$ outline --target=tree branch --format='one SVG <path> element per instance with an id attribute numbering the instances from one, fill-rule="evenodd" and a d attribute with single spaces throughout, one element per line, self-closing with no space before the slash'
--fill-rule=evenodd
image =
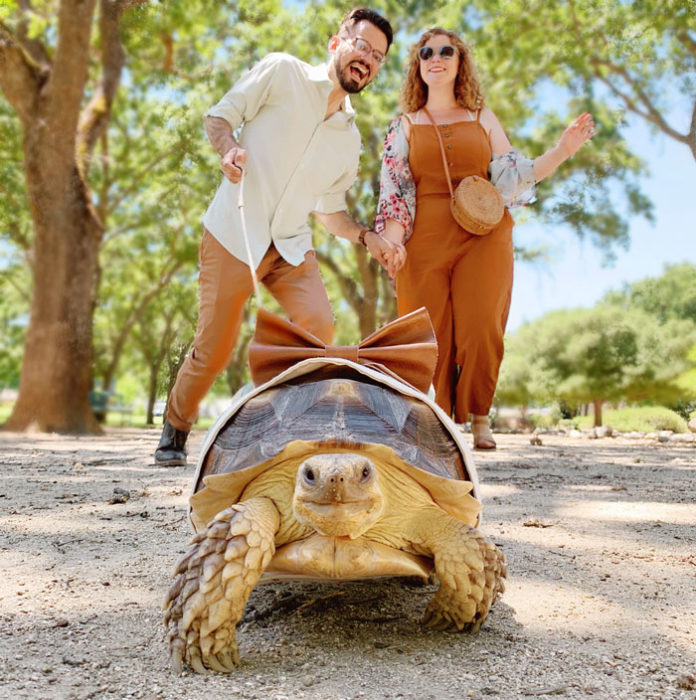
<path id="1" fill-rule="evenodd" d="M 23 123 L 28 121 L 35 115 L 35 104 L 41 86 L 45 78 L 45 74 L 22 46 L 20 42 L 4 24 L 0 22 L 0 88 L 9 102 L 17 112 Z"/>
<path id="2" fill-rule="evenodd" d="M 124 3 L 113 0 L 100 0 L 99 9 L 99 21 L 101 74 L 99 83 L 91 99 L 81 115 L 78 130 L 76 147 L 78 166 L 85 178 L 95 145 L 107 126 L 116 92 L 120 83 L 121 74 L 126 58 L 120 35 L 120 19 Z"/>
<path id="3" fill-rule="evenodd" d="M 687 49 L 692 55 L 696 56 L 696 40 L 689 34 L 687 30 L 681 30 L 676 33 L 676 37 Z"/>
<path id="4" fill-rule="evenodd" d="M 688 144 L 691 149 L 695 159 L 696 159 L 696 101 L 695 101 L 690 124 L 690 129 L 688 137 Z"/>
<path id="5" fill-rule="evenodd" d="M 81 104 L 88 75 L 90 43 L 95 0 L 61 0 L 58 12 L 57 46 L 51 75 L 46 87 L 47 106 L 44 117 L 51 122 L 51 132 L 63 134 L 75 134 Z M 70 151 L 60 154 L 66 163 L 74 158 L 74 139 L 64 137 L 56 140 L 56 146 Z"/>
<path id="6" fill-rule="evenodd" d="M 611 92 L 622 100 L 628 109 L 656 126 L 669 136 L 679 142 L 688 144 L 689 140 L 688 135 L 678 132 L 665 121 L 662 115 L 654 106 L 650 99 L 626 70 L 607 61 L 594 58 L 590 62 L 595 68 L 594 72 L 595 76 L 609 88 Z M 622 77 L 635 92 L 644 109 L 641 109 L 635 100 L 617 87 L 599 70 L 599 66 L 606 68 L 611 72 Z"/>
<path id="7" fill-rule="evenodd" d="M 316 252 L 318 261 L 333 273 L 341 289 L 346 300 L 359 317 L 362 301 L 362 299 L 359 293 L 357 284 L 350 278 L 343 274 L 333 258 L 322 253 L 319 249 Z"/>
<path id="8" fill-rule="evenodd" d="M 46 71 L 50 70 L 51 61 L 42 42 L 34 38 L 30 38 L 28 32 L 29 26 L 28 17 L 34 11 L 29 0 L 19 0 L 18 5 L 21 17 L 17 28 L 17 37 L 24 48 L 34 61 Z"/>
<path id="9" fill-rule="evenodd" d="M 171 148 L 158 154 L 155 158 L 140 169 L 140 171 L 132 175 L 129 179 L 129 186 L 123 190 L 109 205 L 109 209 L 113 211 L 117 209 L 125 199 L 135 192 L 139 190 L 142 182 L 155 166 L 165 159 L 181 150 L 185 146 L 180 142 Z"/>
<path id="10" fill-rule="evenodd" d="M 114 346 L 110 363 L 103 376 L 103 386 L 105 390 L 109 387 L 117 368 L 125 343 L 135 324 L 143 315 L 149 303 L 167 286 L 178 269 L 183 265 L 183 261 L 172 256 L 163 267 L 161 276 L 154 286 L 142 296 L 139 303 L 131 308 L 129 316 L 122 325 Z"/>

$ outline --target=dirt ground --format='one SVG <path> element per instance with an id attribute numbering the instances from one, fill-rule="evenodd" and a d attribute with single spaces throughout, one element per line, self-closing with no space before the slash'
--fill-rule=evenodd
<path id="1" fill-rule="evenodd" d="M 161 609 L 173 567 L 190 538 L 185 505 L 203 433 L 193 431 L 189 467 L 157 469 L 152 461 L 158 430 L 111 429 L 102 437 L 0 434 L 0 698 L 268 699 L 413 698 L 518 698 L 560 696 L 565 698 L 696 699 L 696 445 L 616 438 L 592 440 L 542 435 L 542 446 L 532 446 L 528 435 L 501 435 L 496 453 L 476 453 L 484 503 L 483 530 L 504 550 L 510 568 L 507 589 L 477 636 L 423 631 L 418 621 L 434 588 L 394 580 L 340 585 L 269 584 L 254 591 L 238 633 L 243 663 L 233 675 L 174 674 L 169 667 Z"/>

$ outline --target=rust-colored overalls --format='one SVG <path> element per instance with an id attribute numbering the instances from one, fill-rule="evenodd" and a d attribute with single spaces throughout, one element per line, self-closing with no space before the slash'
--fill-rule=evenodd
<path id="1" fill-rule="evenodd" d="M 416 211 L 413 234 L 406 244 L 407 261 L 396 277 L 398 313 L 402 315 L 424 306 L 429 312 L 437 338 L 439 354 L 433 382 L 436 393 L 436 402 L 459 423 L 469 421 L 469 414 L 487 415 L 491 407 L 503 354 L 503 339 L 511 297 L 513 270 L 512 218 L 506 209 L 502 220 L 491 233 L 481 236 L 470 234 L 457 224 L 450 211 L 450 197 L 437 136 L 431 123 L 411 125 L 409 141 L 409 163 L 417 188 Z M 486 177 L 491 154 L 488 136 L 479 120 L 480 111 L 475 120 L 437 126 L 443 138 L 451 176 L 455 185 L 463 177 L 474 174 Z"/>

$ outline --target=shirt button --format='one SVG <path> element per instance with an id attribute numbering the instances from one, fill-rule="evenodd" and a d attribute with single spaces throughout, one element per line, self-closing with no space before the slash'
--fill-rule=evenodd
<path id="1" fill-rule="evenodd" d="M 452 148 L 451 144 L 448 144 L 446 148 L 449 150 L 453 149 Z"/>
<path id="2" fill-rule="evenodd" d="M 448 162 L 449 167 L 450 166 L 454 166 L 454 163 L 452 162 Z"/>

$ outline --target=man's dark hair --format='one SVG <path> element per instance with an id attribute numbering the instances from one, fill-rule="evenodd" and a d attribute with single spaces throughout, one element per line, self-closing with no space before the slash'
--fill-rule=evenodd
<path id="1" fill-rule="evenodd" d="M 346 14 L 340 25 L 339 30 L 352 27 L 359 22 L 365 20 L 371 23 L 376 27 L 383 32 L 387 40 L 387 52 L 393 40 L 393 30 L 388 20 L 375 11 L 367 8 L 358 7 L 353 9 Z"/>

